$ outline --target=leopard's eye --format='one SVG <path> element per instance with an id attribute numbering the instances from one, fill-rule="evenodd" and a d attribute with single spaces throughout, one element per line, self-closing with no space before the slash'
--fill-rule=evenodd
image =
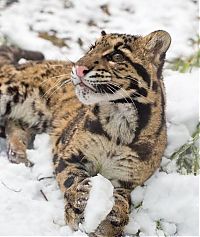
<path id="1" fill-rule="evenodd" d="M 123 55 L 119 53 L 116 53 L 112 55 L 112 61 L 116 62 L 120 62 L 124 60 L 124 59 Z"/>

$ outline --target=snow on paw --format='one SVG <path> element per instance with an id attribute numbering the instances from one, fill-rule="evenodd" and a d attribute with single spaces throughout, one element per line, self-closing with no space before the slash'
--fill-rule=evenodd
<path id="1" fill-rule="evenodd" d="M 98 175 L 91 178 L 90 177 L 90 181 L 92 188 L 91 187 L 89 198 L 86 205 L 84 213 L 84 219 L 83 223 L 79 225 L 79 228 L 87 233 L 91 233 L 95 236 L 93 232 L 94 232 L 102 221 L 106 219 L 106 217 L 110 211 L 111 211 L 114 204 L 114 200 L 113 193 L 114 188 L 110 181 L 103 177 L 102 175 L 98 174 Z"/>

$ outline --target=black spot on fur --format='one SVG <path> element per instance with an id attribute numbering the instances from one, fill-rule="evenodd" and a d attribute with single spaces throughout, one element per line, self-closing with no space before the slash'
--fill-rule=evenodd
<path id="1" fill-rule="evenodd" d="M 130 45 L 128 45 L 125 41 L 125 45 L 122 47 L 128 49 L 131 53 L 132 51 L 132 47 L 131 49 Z"/>
<path id="2" fill-rule="evenodd" d="M 151 105 L 149 104 L 145 104 L 135 101 L 134 102 L 134 103 L 138 113 L 138 126 L 136 130 L 135 137 L 134 141 L 137 140 L 140 133 L 146 126 L 147 125 L 149 120 L 151 116 Z"/>
<path id="3" fill-rule="evenodd" d="M 81 214 L 83 211 L 79 209 L 74 207 L 73 210 L 75 213 L 76 214 Z"/>
<path id="4" fill-rule="evenodd" d="M 58 159 L 58 154 L 54 154 L 53 158 L 53 162 L 55 165 Z"/>
<path id="5" fill-rule="evenodd" d="M 148 143 L 137 143 L 139 144 L 134 144 L 130 147 L 135 151 L 136 151 L 139 156 L 139 158 L 141 161 L 145 161 L 149 159 L 150 157 L 151 152 L 152 154 L 152 146 Z"/>
<path id="6" fill-rule="evenodd" d="M 151 79 L 149 73 L 147 71 L 141 64 L 132 62 L 132 61 L 128 56 L 124 54 L 124 58 L 127 60 L 136 71 L 138 75 L 142 77 L 145 82 L 147 83 L 148 87 L 150 87 Z"/>
<path id="7" fill-rule="evenodd" d="M 4 126 L 0 126 L 0 137 L 5 138 L 6 138 L 5 129 L 5 127 Z"/>
<path id="8" fill-rule="evenodd" d="M 21 83 L 22 87 L 23 86 L 27 89 L 29 86 L 29 84 L 23 81 Z"/>
<path id="9" fill-rule="evenodd" d="M 150 86 L 151 80 L 149 75 L 146 69 L 140 64 L 136 63 L 132 63 L 133 66 L 137 72 L 138 75 L 142 77 L 145 82 L 146 82 L 148 86 Z"/>
<path id="10" fill-rule="evenodd" d="M 117 51 L 119 47 L 123 45 L 123 42 L 119 42 L 114 46 L 114 50 Z"/>
<path id="11" fill-rule="evenodd" d="M 66 170 L 67 165 L 68 166 L 66 162 L 65 163 L 65 159 L 64 161 L 61 157 L 58 161 L 58 165 L 56 166 L 55 171 L 56 174 L 61 173 L 65 168 Z"/>
<path id="12" fill-rule="evenodd" d="M 18 93 L 19 88 L 16 86 L 11 86 L 13 87 L 8 87 L 7 89 L 7 93 L 11 95 L 15 95 L 13 94 Z"/>
<path id="13" fill-rule="evenodd" d="M 107 116 L 106 119 L 106 123 L 109 123 L 110 121 L 110 116 Z"/>
<path id="14" fill-rule="evenodd" d="M 166 123 L 165 114 L 165 101 L 163 93 L 161 95 L 161 109 L 162 107 L 161 112 L 161 117 L 160 126 L 159 126 L 157 131 L 156 134 L 158 136 L 162 130 L 163 128 L 163 126 L 164 128 Z"/>
<path id="15" fill-rule="evenodd" d="M 17 92 L 13 97 L 13 101 L 15 104 L 19 102 L 19 93 Z"/>
<path id="16" fill-rule="evenodd" d="M 71 187 L 72 183 L 73 185 L 74 179 L 76 177 L 73 176 L 71 176 L 67 178 L 64 183 L 64 186 L 67 188 Z"/>
<path id="17" fill-rule="evenodd" d="M 152 87 L 153 91 L 157 92 L 158 88 L 158 83 L 155 81 L 153 81 L 153 83 Z"/>
<path id="18" fill-rule="evenodd" d="M 136 96 L 137 97 L 141 96 L 139 95 L 146 97 L 147 95 L 147 90 L 143 88 L 137 87 L 139 88 L 135 91 L 138 93 Z"/>
<path id="19" fill-rule="evenodd" d="M 35 112 L 36 110 L 35 104 L 36 104 L 34 100 L 31 105 L 33 111 Z"/>
<path id="20" fill-rule="evenodd" d="M 118 146 L 121 142 L 121 141 L 119 137 L 118 136 L 116 143 Z"/>
<path id="21" fill-rule="evenodd" d="M 70 158 L 66 160 L 70 163 L 80 163 L 80 162 L 84 156 L 82 152 L 81 153 L 80 150 L 78 155 L 72 154 Z"/>
<path id="22" fill-rule="evenodd" d="M 43 122 L 43 126 L 42 124 L 43 131 L 47 131 L 47 130 L 51 125 L 51 121 L 45 120 Z"/>
<path id="23" fill-rule="evenodd" d="M 41 110 L 40 112 L 39 110 L 38 115 L 41 119 L 42 116 L 44 116 L 44 114 Z"/>
<path id="24" fill-rule="evenodd" d="M 6 84 L 4 85 L 8 85 L 12 83 L 13 81 L 14 80 L 10 79 L 4 83 Z"/>
<path id="25" fill-rule="evenodd" d="M 62 144 L 66 144 L 69 140 L 72 135 L 73 135 L 75 130 L 77 129 L 76 125 L 80 123 L 83 117 L 85 112 L 85 108 L 83 106 L 79 109 L 78 113 L 74 118 L 66 127 L 63 131 L 61 135 L 61 139 L 60 137 L 59 141 L 57 139 L 57 143 L 58 142 L 60 142 L 61 140 Z"/>
<path id="26" fill-rule="evenodd" d="M 41 89 L 43 88 L 39 86 L 38 89 L 39 89 L 39 93 L 40 97 L 43 97 L 44 95 L 45 94 L 43 89 Z"/>
<path id="27" fill-rule="evenodd" d="M 162 55 L 161 53 L 160 60 L 160 64 L 157 71 L 157 77 L 158 79 L 162 79 L 162 71 L 165 59 L 166 54 L 164 52 Z"/>
<path id="28" fill-rule="evenodd" d="M 6 104 L 6 108 L 4 116 L 5 115 L 7 115 L 11 113 L 11 102 L 9 102 Z"/>
<path id="29" fill-rule="evenodd" d="M 95 105 L 93 109 L 92 108 L 92 112 L 94 113 L 94 115 L 98 116 L 99 112 L 99 105 Z"/>
<path id="30" fill-rule="evenodd" d="M 121 187 L 127 189 L 131 189 L 133 186 L 133 182 L 126 181 L 122 181 L 120 180 L 118 181 Z M 123 196 L 123 192 L 121 195 Z"/>
<path id="31" fill-rule="evenodd" d="M 99 120 L 98 118 L 94 120 L 92 120 L 88 118 L 87 118 L 84 125 L 84 128 L 92 133 L 96 134 L 103 135 L 109 139 L 110 141 L 110 138 L 108 134 L 104 131 L 102 125 Z"/>

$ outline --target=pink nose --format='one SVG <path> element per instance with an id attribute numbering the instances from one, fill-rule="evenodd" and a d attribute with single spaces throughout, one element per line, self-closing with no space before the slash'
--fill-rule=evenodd
<path id="1" fill-rule="evenodd" d="M 84 66 L 77 66 L 75 67 L 76 69 L 76 73 L 78 77 L 84 77 L 84 75 L 88 72 L 88 68 Z"/>

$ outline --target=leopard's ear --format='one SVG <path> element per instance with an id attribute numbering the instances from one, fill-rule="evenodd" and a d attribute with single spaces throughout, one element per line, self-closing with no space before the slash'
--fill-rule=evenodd
<path id="1" fill-rule="evenodd" d="M 171 43 L 171 37 L 168 32 L 160 30 L 159 30 L 151 33 L 144 37 L 143 38 L 145 41 L 145 48 L 147 51 L 147 52 L 154 62 L 156 64 L 160 64 L 164 60 L 165 54 L 169 47 Z"/>
<path id="2" fill-rule="evenodd" d="M 103 29 L 101 32 L 101 36 L 105 36 L 106 34 L 106 33 Z"/>

